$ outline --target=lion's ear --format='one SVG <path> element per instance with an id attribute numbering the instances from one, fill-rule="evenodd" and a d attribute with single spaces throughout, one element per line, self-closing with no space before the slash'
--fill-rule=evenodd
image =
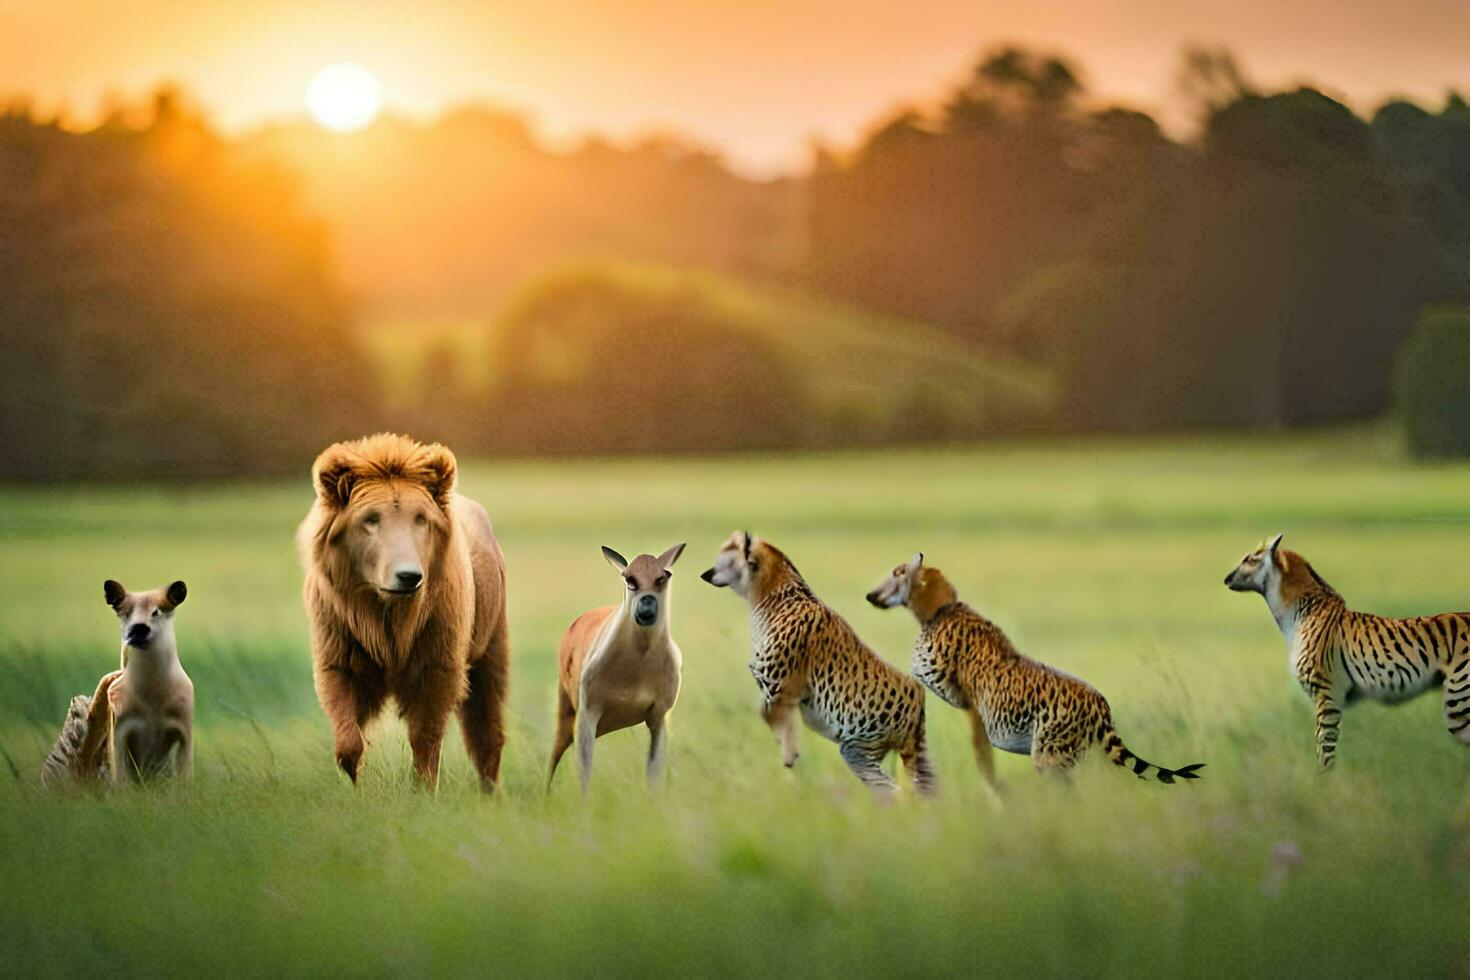
<path id="1" fill-rule="evenodd" d="M 346 443 L 337 443 L 327 448 L 317 457 L 312 470 L 314 487 L 320 500 L 333 510 L 340 510 L 346 506 L 358 477 L 354 454 Z"/>
<path id="2" fill-rule="evenodd" d="M 436 443 L 424 447 L 423 465 L 427 473 L 425 484 L 432 497 L 439 506 L 443 507 L 447 506 L 456 483 L 457 463 L 454 454 L 445 446 Z"/>

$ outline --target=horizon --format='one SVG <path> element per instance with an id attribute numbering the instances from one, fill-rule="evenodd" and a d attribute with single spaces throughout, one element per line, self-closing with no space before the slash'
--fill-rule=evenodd
<path id="1" fill-rule="evenodd" d="M 95 124 L 108 106 L 169 84 L 178 85 L 220 131 L 234 138 L 268 126 L 309 121 L 304 92 L 313 76 L 328 63 L 358 62 L 382 81 L 384 115 L 426 126 L 465 108 L 481 107 L 522 117 L 544 147 L 565 150 L 595 138 L 623 145 L 670 133 L 719 155 L 731 169 L 753 179 L 782 177 L 806 170 L 814 143 L 846 149 L 900 107 L 932 105 L 965 75 L 982 52 L 1009 42 L 1060 54 L 1081 70 L 1090 104 L 1129 106 L 1149 113 L 1175 138 L 1188 134 L 1192 121 L 1172 85 L 1181 49 L 1190 42 L 1224 46 L 1236 56 L 1249 79 L 1267 91 L 1310 84 L 1365 115 L 1390 98 L 1407 98 L 1436 111 L 1451 92 L 1470 90 L 1470 61 L 1459 55 L 1453 38 L 1470 36 L 1470 6 L 1447 0 L 1419 0 L 1392 10 L 1307 0 L 1281 12 L 1265 0 L 1249 0 L 1226 13 L 1206 36 L 1189 29 L 1187 15 L 1159 3 L 1110 0 L 1073 12 L 1051 3 L 1017 11 L 1000 4 L 869 4 L 863 17 L 832 18 L 828 0 L 792 12 L 767 1 L 735 7 L 712 0 L 691 6 L 629 0 L 486 12 L 455 1 L 403 16 L 385 6 L 375 17 L 337 0 L 298 7 L 269 1 L 242 12 L 214 2 L 184 10 L 153 0 L 119 11 L 83 0 L 52 4 L 24 0 L 0 7 L 0 95 L 25 97 L 42 114 L 59 114 L 75 129 Z"/>

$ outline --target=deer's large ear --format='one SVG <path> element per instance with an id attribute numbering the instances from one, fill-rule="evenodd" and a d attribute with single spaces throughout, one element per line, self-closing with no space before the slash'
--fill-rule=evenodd
<path id="1" fill-rule="evenodd" d="M 436 443 L 425 447 L 424 451 L 423 464 L 428 474 L 424 484 L 439 507 L 446 507 L 455 486 L 457 473 L 457 462 L 453 453 L 445 446 Z"/>
<path id="2" fill-rule="evenodd" d="M 108 606 L 116 610 L 126 597 L 126 590 L 121 583 L 111 579 L 104 581 L 104 596 Z"/>
<path id="3" fill-rule="evenodd" d="M 324 450 L 317 458 L 312 468 L 313 482 L 318 497 L 325 505 L 334 510 L 340 510 L 346 506 L 359 475 L 355 454 L 347 443 L 336 443 Z"/>
<path id="4" fill-rule="evenodd" d="M 176 607 L 184 602 L 187 596 L 187 588 L 184 581 L 178 580 L 170 584 L 165 591 L 165 596 L 170 609 Z"/>
<path id="5" fill-rule="evenodd" d="M 1269 542 L 1268 551 L 1273 557 L 1275 555 L 1284 536 L 1284 532 L 1283 533 L 1279 533 Z"/>
<path id="6" fill-rule="evenodd" d="M 671 547 L 661 554 L 657 560 L 660 566 L 666 571 L 670 571 L 682 553 L 686 546 L 685 542 Z"/>
<path id="7" fill-rule="evenodd" d="M 602 546 L 601 550 L 606 560 L 620 573 L 626 569 L 628 564 L 627 560 L 619 553 L 610 547 Z"/>
<path id="8" fill-rule="evenodd" d="M 748 562 L 751 557 L 752 536 L 748 530 L 741 532 L 742 546 L 744 560 Z"/>
<path id="9" fill-rule="evenodd" d="M 916 571 L 923 566 L 924 556 L 922 552 L 916 552 L 910 563 L 910 571 Z"/>

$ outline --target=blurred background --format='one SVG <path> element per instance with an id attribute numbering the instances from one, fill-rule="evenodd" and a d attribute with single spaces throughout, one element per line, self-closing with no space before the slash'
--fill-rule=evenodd
<path id="1" fill-rule="evenodd" d="M 436 5 L 0 2 L 0 413 L 6 478 L 117 480 L 297 473 L 326 441 L 388 427 L 471 453 L 602 455 L 943 442 L 1019 432 L 1285 427 L 1387 418 L 1422 455 L 1470 452 L 1470 105 L 1470 8 L 1450 0 L 1381 5 L 1247 0 L 1217 12 L 1207 33 L 1180 5 L 1103 0 L 1085 5 L 768 3 L 554 2 L 513 10 L 447 2 Z"/>

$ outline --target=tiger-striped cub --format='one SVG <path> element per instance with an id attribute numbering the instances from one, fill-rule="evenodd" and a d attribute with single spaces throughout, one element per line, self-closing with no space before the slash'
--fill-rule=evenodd
<path id="1" fill-rule="evenodd" d="M 1109 705 L 1100 693 L 1086 682 L 1019 653 L 1000 628 L 958 599 L 956 591 L 940 570 L 924 565 L 922 552 L 898 567 L 866 597 L 877 608 L 907 607 L 922 626 L 912 654 L 912 675 L 944 701 L 969 713 L 975 755 L 983 776 L 992 787 L 997 786 L 991 747 L 1018 754 L 1029 754 L 1038 772 L 1070 769 L 1091 746 L 1100 743 L 1113 763 L 1128 767 L 1142 779 L 1152 775 L 1162 783 L 1196 779 L 1203 762 L 1171 770 L 1146 762 L 1127 749 L 1114 726 Z"/>
<path id="2" fill-rule="evenodd" d="M 787 556 L 768 542 L 740 531 L 734 532 L 702 579 L 719 588 L 729 587 L 749 602 L 752 651 L 750 667 L 762 694 L 761 715 L 779 739 L 785 766 L 792 767 L 798 756 L 795 722 L 797 711 L 809 729 L 839 745 L 842 759 L 863 783 L 880 794 L 896 790 L 896 783 L 880 766 L 890 752 L 897 751 L 914 787 L 921 793 L 933 793 L 935 782 L 926 743 L 923 689 L 868 648 L 844 619 L 816 597 Z"/>
<path id="3" fill-rule="evenodd" d="M 1232 591 L 1262 593 L 1287 643 L 1291 666 L 1302 688 L 1315 704 L 1317 758 L 1323 770 L 1332 767 L 1336 753 L 1343 707 L 1362 697 L 1393 704 L 1401 703 L 1432 687 L 1444 684 L 1443 713 L 1449 732 L 1464 744 L 1470 744 L 1470 612 L 1397 619 L 1349 610 L 1341 596 L 1323 580 L 1300 554 L 1280 548 L 1280 535 L 1246 555 L 1224 581 Z"/>

